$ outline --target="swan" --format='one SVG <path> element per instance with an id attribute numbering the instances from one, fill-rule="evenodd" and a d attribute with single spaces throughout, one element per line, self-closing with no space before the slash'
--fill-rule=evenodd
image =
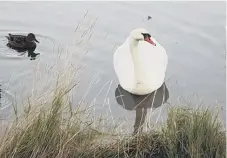
<path id="1" fill-rule="evenodd" d="M 154 39 L 146 29 L 142 28 L 138 28 L 131 31 L 131 32 L 123 44 L 118 47 L 115 52 L 113 59 L 114 69 L 120 84 L 123 89 L 133 94 L 138 95 L 145 95 L 151 93 L 161 87 L 164 82 L 168 61 L 168 57 L 166 52 L 164 48 Z"/>

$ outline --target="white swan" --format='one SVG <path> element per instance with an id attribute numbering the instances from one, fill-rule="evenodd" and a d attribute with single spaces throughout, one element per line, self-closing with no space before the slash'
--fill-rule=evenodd
<path id="1" fill-rule="evenodd" d="M 168 57 L 165 50 L 155 39 L 151 37 L 148 31 L 142 28 L 137 28 L 139 29 L 134 29 L 126 40 L 122 45 L 118 47 L 114 54 L 114 69 L 119 81 L 119 82 L 123 89 L 133 94 L 142 95 L 148 94 L 160 88 L 163 83 L 165 78 L 165 74 L 168 62 Z"/>

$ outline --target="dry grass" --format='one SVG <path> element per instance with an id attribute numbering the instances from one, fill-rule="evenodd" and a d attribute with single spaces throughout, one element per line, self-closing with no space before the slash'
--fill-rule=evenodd
<path id="1" fill-rule="evenodd" d="M 20 158 L 28 157 L 57 158 L 76 158 L 80 157 L 87 158 L 93 157 L 98 158 L 108 157 L 110 158 L 119 157 L 123 158 L 127 157 L 134 158 L 158 157 L 162 158 L 167 157 L 203 158 L 224 157 L 226 151 L 225 134 L 222 130 L 221 124 L 218 121 L 216 116 L 213 116 L 210 110 L 204 110 L 200 109 L 196 110 L 181 108 L 173 108 L 169 109 L 167 124 L 159 130 L 155 130 L 134 136 L 120 136 L 115 137 L 110 134 L 102 133 L 98 131 L 99 125 L 94 126 L 94 120 L 89 119 L 89 109 L 83 109 L 78 107 L 73 111 L 69 100 L 65 96 L 68 91 L 61 89 L 55 92 L 52 102 L 49 105 L 49 109 L 31 107 L 30 110 L 13 122 L 1 140 L 0 151 L 0 158 L 7 158 L 11 157 Z M 107 140 L 106 144 L 101 143 Z"/>
<path id="2" fill-rule="evenodd" d="M 168 158 L 224 158 L 226 153 L 226 136 L 217 118 L 213 113 L 212 109 L 201 109 L 171 108 L 169 109 L 167 123 L 159 129 L 154 129 L 149 132 L 131 136 L 115 135 L 114 137 L 111 133 L 104 133 L 99 131 L 101 119 L 96 120 L 92 119 L 90 107 L 84 107 L 78 106 L 72 110 L 71 100 L 67 97 L 71 89 L 63 88 L 58 83 L 50 102 L 48 102 L 42 105 L 36 104 L 33 98 L 22 115 L 18 116 L 18 109 L 15 105 L 14 110 L 16 116 L 14 121 L 10 123 L 4 135 L 0 137 L 0 158 L 90 158 Z M 67 70 L 65 75 L 61 76 L 62 80 L 61 83 L 68 85 L 72 84 L 70 78 L 75 75 L 73 72 L 77 72 L 72 65 L 73 71 L 68 70 L 72 68 L 66 68 L 61 65 L 63 71 Z M 83 37 L 93 28 L 93 24 L 92 27 L 84 31 Z M 61 63 L 70 63 L 71 56 Z M 36 84 L 38 86 L 33 89 L 38 89 L 40 85 Z M 44 93 L 45 97 L 49 95 L 48 93 Z M 41 81 L 42 77 L 36 76 Z M 89 41 L 91 37 L 90 34 L 88 39 Z"/>

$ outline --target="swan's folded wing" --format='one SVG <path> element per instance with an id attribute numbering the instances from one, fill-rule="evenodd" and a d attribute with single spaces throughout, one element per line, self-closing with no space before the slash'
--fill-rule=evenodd
<path id="1" fill-rule="evenodd" d="M 134 83 L 134 66 L 132 60 L 131 53 L 130 55 L 129 49 L 126 45 L 122 45 L 115 51 L 114 56 L 114 69 L 119 81 L 121 85 L 121 86 L 125 86 L 122 88 L 131 87 Z"/>

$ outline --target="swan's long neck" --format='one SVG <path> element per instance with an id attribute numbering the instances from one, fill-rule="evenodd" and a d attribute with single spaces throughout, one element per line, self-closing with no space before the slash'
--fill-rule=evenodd
<path id="1" fill-rule="evenodd" d="M 139 59 L 138 55 L 139 57 L 138 50 L 138 45 L 139 41 L 132 39 L 130 41 L 130 51 L 131 53 L 134 66 L 135 83 L 137 86 L 137 82 L 141 80 L 140 79 L 142 76 L 140 67 L 140 63 Z"/>

